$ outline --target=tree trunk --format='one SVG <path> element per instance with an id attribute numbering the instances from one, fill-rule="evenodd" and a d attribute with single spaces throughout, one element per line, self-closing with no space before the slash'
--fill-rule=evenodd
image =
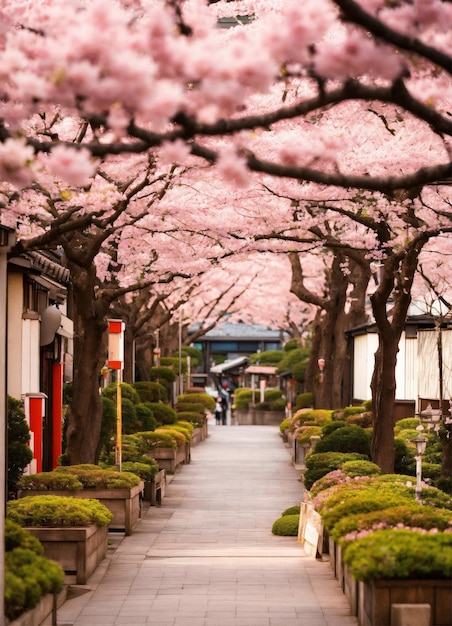
<path id="1" fill-rule="evenodd" d="M 371 384 L 372 395 L 373 427 L 371 450 L 372 459 L 381 469 L 383 473 L 392 473 L 394 469 L 395 456 L 394 439 L 394 409 L 396 394 L 396 381 L 395 372 L 400 336 L 390 331 L 379 334 L 379 344 L 375 356 L 375 364 Z"/>
<path id="2" fill-rule="evenodd" d="M 106 315 L 109 304 L 95 299 L 95 268 L 85 270 L 76 265 L 69 264 L 73 279 L 74 319 L 75 332 L 74 339 L 74 374 L 72 398 L 68 413 L 68 425 L 66 433 L 67 443 L 67 452 L 71 464 L 94 463 L 98 462 L 98 445 L 101 427 L 102 409 L 100 390 L 101 385 L 100 376 L 107 357 L 107 328 Z"/>
<path id="3" fill-rule="evenodd" d="M 371 449 L 372 461 L 379 465 L 384 473 L 393 473 L 395 459 L 394 436 L 394 411 L 396 395 L 396 372 L 397 356 L 400 339 L 406 325 L 408 310 L 411 300 L 411 288 L 417 268 L 418 258 L 423 246 L 428 239 L 427 237 L 419 237 L 410 248 L 396 252 L 388 250 L 382 269 L 379 286 L 371 297 L 371 301 L 379 337 L 379 344 L 375 356 L 375 365 L 371 383 L 372 397 L 373 427 Z M 392 309 L 387 305 L 392 297 L 393 303 Z"/>

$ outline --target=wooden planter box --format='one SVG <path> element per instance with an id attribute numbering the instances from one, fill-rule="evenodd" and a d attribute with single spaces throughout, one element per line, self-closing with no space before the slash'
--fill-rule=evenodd
<path id="1" fill-rule="evenodd" d="M 452 580 L 400 580 L 392 579 L 372 581 L 368 583 L 359 582 L 358 593 L 358 621 L 360 626 L 379 626 L 391 624 L 391 604 L 429 604 L 431 608 L 431 626 L 450 626 L 452 622 Z"/>
<path id="2" fill-rule="evenodd" d="M 203 432 L 202 428 L 195 428 L 192 433 L 191 441 L 191 445 L 193 446 L 197 445 L 203 441 Z"/>
<path id="3" fill-rule="evenodd" d="M 7 621 L 8 626 L 57 626 L 57 609 L 65 602 L 67 594 L 67 587 L 66 587 L 58 594 L 49 594 L 42 597 L 36 607 L 24 613 L 12 621 Z"/>
<path id="4" fill-rule="evenodd" d="M 71 490 L 48 491 L 34 490 L 20 490 L 17 497 L 22 497 L 34 495 L 53 495 L 71 497 L 97 499 L 113 513 L 113 520 L 107 529 L 117 531 L 124 531 L 126 535 L 130 535 L 137 522 L 141 515 L 141 495 L 144 488 L 144 483 L 140 481 L 140 484 L 132 488 L 118 489 L 91 489 L 71 491 Z"/>
<path id="5" fill-rule="evenodd" d="M 169 448 L 159 447 L 153 448 L 149 454 L 157 463 L 160 469 L 164 469 L 168 472 L 174 473 L 178 466 L 187 462 L 187 448 L 185 443 L 177 448 L 167 447 Z"/>
<path id="6" fill-rule="evenodd" d="M 148 502 L 153 506 L 160 505 L 165 494 L 166 482 L 166 470 L 162 469 L 150 480 L 144 482 L 144 500 Z"/>
<path id="7" fill-rule="evenodd" d="M 88 579 L 93 573 L 106 554 L 108 545 L 108 530 L 106 526 L 91 525 L 87 527 L 62 527 L 56 528 L 34 527 L 25 527 L 29 532 L 40 541 L 43 546 L 45 557 L 56 561 L 62 568 L 67 575 L 76 575 L 76 584 L 86 584 Z"/>

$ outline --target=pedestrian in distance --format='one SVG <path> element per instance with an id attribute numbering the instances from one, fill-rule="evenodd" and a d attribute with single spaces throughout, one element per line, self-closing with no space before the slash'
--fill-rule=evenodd
<path id="1" fill-rule="evenodd" d="M 222 405 L 221 398 L 217 396 L 215 407 L 215 415 L 216 425 L 220 425 L 222 420 Z"/>

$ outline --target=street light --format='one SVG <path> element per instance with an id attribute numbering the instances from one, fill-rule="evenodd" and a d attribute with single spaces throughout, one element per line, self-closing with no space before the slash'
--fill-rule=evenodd
<path id="1" fill-rule="evenodd" d="M 417 501 L 420 501 L 422 488 L 421 489 L 422 469 L 422 457 L 425 452 L 426 446 L 428 440 L 419 433 L 415 439 L 411 440 L 416 446 L 416 485 L 415 492 Z"/>

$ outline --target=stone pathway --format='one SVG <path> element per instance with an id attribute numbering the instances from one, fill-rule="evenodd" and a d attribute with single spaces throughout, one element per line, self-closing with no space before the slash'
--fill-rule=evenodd
<path id="1" fill-rule="evenodd" d="M 275 537 L 271 532 L 272 524 L 287 507 L 300 503 L 303 492 L 298 473 L 291 464 L 289 451 L 282 442 L 277 427 L 263 426 L 217 426 L 210 424 L 209 439 L 192 449 L 192 462 L 176 473 L 168 487 L 161 507 L 148 508 L 130 537 L 113 537 L 112 549 L 80 596 L 70 599 L 58 610 L 58 626 L 357 626 L 356 618 L 350 616 L 349 607 L 328 564 L 306 556 L 295 537 Z"/>

